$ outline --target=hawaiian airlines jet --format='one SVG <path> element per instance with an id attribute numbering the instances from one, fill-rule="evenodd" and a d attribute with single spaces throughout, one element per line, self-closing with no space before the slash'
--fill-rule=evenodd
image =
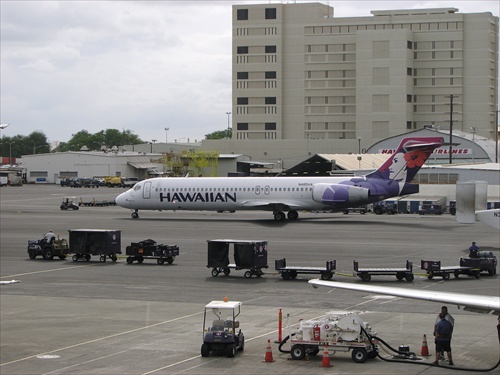
<path id="1" fill-rule="evenodd" d="M 418 185 L 410 183 L 418 171 L 434 150 L 442 145 L 443 137 L 423 137 L 421 138 L 406 138 L 402 140 L 395 153 L 378 169 L 364 176 L 349 177 L 213 177 L 153 178 L 139 182 L 131 189 L 121 194 L 115 200 L 119 206 L 134 210 L 131 217 L 139 218 L 138 210 L 194 210 L 217 211 L 255 210 L 273 211 L 275 221 L 284 221 L 286 216 L 291 220 L 297 219 L 299 210 L 337 210 L 369 204 L 392 197 L 416 193 L 420 190 Z"/>

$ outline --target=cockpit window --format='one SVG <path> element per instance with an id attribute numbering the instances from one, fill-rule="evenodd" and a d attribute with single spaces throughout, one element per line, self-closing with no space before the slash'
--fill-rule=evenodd
<path id="1" fill-rule="evenodd" d="M 139 184 L 135 184 L 134 188 L 132 189 L 135 191 L 137 191 L 141 189 L 141 185 Z"/>

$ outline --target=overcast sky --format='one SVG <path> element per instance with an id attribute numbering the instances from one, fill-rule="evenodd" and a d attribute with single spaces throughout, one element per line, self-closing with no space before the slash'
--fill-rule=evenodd
<path id="1" fill-rule="evenodd" d="M 180 142 L 202 140 L 206 134 L 227 128 L 228 117 L 225 112 L 231 112 L 231 12 L 233 4 L 282 3 L 276 0 L 246 1 L 52 1 L 0 0 L 1 30 L 0 91 L 0 122 L 11 124 L 1 132 L 6 136 L 27 135 L 34 131 L 43 131 L 50 141 L 68 141 L 74 133 L 84 129 L 92 133 L 108 128 L 130 130 L 144 140 L 161 142 L 178 140 Z M 334 7 L 335 17 L 370 16 L 370 10 L 448 7 L 458 8 L 461 13 L 488 12 L 499 15 L 499 1 L 315 1 L 329 4 Z"/>

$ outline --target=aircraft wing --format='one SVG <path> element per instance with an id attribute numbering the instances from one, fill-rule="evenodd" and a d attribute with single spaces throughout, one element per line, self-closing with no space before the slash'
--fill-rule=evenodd
<path id="1" fill-rule="evenodd" d="M 481 313 L 491 313 L 495 315 L 500 315 L 500 297 L 457 293 L 450 292 L 430 291 L 416 290 L 405 288 L 361 285 L 352 283 L 348 283 L 328 281 L 317 279 L 308 280 L 313 287 L 323 286 L 333 288 L 345 289 L 362 292 L 390 295 L 400 297 L 424 300 L 457 305 L 465 310 Z"/>
<path id="2" fill-rule="evenodd" d="M 248 200 L 241 203 L 241 208 L 256 208 L 267 209 L 272 210 L 276 208 L 287 211 L 293 209 L 299 209 L 302 207 L 298 203 L 291 201 L 276 202 L 272 202 L 264 200 Z"/>
<path id="3" fill-rule="evenodd" d="M 500 209 L 492 209 L 488 210 L 483 210 L 475 211 L 476 219 L 494 228 L 499 229 L 500 229 Z"/>

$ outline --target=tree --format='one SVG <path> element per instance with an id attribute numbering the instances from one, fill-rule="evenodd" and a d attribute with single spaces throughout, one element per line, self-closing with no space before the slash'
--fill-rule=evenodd
<path id="1" fill-rule="evenodd" d="M 50 152 L 50 147 L 46 135 L 40 131 L 36 131 L 27 136 L 18 135 L 11 137 L 2 137 L 0 145 L 0 155 L 3 157 L 11 156 L 13 158 L 19 158 L 23 155 L 29 155 L 37 153 L 46 153 Z"/>
<path id="2" fill-rule="evenodd" d="M 116 129 L 107 129 L 103 130 L 91 135 L 88 131 L 84 130 L 72 135 L 72 138 L 67 142 L 63 142 L 58 146 L 57 151 L 63 152 L 66 151 L 80 151 L 84 145 L 88 150 L 97 151 L 101 150 L 103 146 L 110 148 L 114 146 L 145 143 L 140 138 L 129 130 L 120 131 Z"/>
<path id="3" fill-rule="evenodd" d="M 225 130 L 217 131 L 213 132 L 205 135 L 205 139 L 213 140 L 220 139 L 231 139 L 232 137 L 232 129 L 223 129 Z"/>

